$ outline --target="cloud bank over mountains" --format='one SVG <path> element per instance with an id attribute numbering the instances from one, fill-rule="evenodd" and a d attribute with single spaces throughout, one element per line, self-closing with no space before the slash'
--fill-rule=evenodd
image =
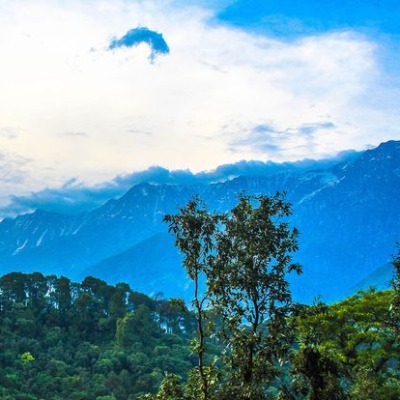
<path id="1" fill-rule="evenodd" d="M 154 166 L 145 170 L 115 177 L 110 181 L 92 186 L 86 185 L 76 179 L 72 179 L 60 187 L 56 188 L 47 188 L 27 195 L 13 196 L 8 204 L 0 207 L 0 217 L 12 217 L 16 215 L 33 211 L 37 209 L 64 214 L 72 214 L 92 210 L 102 205 L 109 200 L 117 198 L 123 195 L 135 185 L 146 183 L 158 185 L 164 184 L 179 185 L 188 185 L 207 184 L 227 181 L 240 176 L 269 176 L 280 173 L 299 173 L 306 170 L 316 170 L 327 168 L 335 164 L 353 159 L 357 157 L 362 153 L 352 150 L 339 153 L 333 157 L 321 160 L 305 159 L 300 161 L 280 163 L 243 160 L 233 164 L 222 165 L 213 170 L 194 173 L 189 170 L 171 170 L 158 166 Z"/>

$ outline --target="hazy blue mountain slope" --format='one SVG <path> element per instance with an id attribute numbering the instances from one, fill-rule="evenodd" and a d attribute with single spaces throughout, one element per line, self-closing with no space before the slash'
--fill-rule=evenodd
<path id="1" fill-rule="evenodd" d="M 114 284 L 121 282 L 129 282 L 136 291 L 154 294 L 161 292 L 167 297 L 174 297 L 178 295 L 189 299 L 191 294 L 187 292 L 187 284 L 184 270 L 181 266 L 182 258 L 176 251 L 171 251 L 174 247 L 174 238 L 167 233 L 160 233 L 133 246 L 129 249 L 117 255 L 108 258 L 82 271 L 80 279 L 88 275 L 93 275 Z M 166 251 L 159 251 L 164 248 Z"/>
<path id="2" fill-rule="evenodd" d="M 382 266 L 378 268 L 368 275 L 355 285 L 354 290 L 365 290 L 369 288 L 373 287 L 379 290 L 387 289 L 390 285 L 391 280 L 393 276 L 393 271 L 394 271 L 393 267 L 390 263 Z"/>
<path id="3" fill-rule="evenodd" d="M 45 272 L 67 273 L 72 275 L 79 274 L 81 270 L 102 260 L 123 251 L 163 230 L 162 217 L 167 209 L 171 211 L 177 209 L 173 199 L 178 198 L 186 201 L 191 197 L 193 192 L 178 186 L 155 186 L 147 184 L 142 184 L 134 187 L 118 200 L 111 200 L 101 207 L 91 212 L 70 216 L 40 211 L 18 217 L 14 219 L 4 219 L 0 225 L 0 264 L 5 271 L 17 268 L 26 271 L 39 269 Z"/>
<path id="4" fill-rule="evenodd" d="M 400 237 L 399 217 L 400 213 L 400 142 L 388 142 L 373 150 L 369 150 L 354 162 L 336 167 L 332 170 L 337 179 L 299 203 L 295 203 L 293 221 L 301 230 L 299 259 L 304 265 L 304 274 L 301 279 L 311 291 L 323 294 L 329 299 L 335 299 L 348 293 L 356 283 L 376 269 L 380 265 L 387 263 L 394 251 L 395 243 Z"/>
<path id="5" fill-rule="evenodd" d="M 324 163 L 312 163 L 312 169 L 278 169 L 276 174 L 244 176 L 214 184 L 156 184 L 142 183 L 134 186 L 120 199 L 110 201 L 94 211 L 69 216 L 41 211 L 0 222 L 0 266 L 3 272 L 17 269 L 23 271 L 39 270 L 48 273 L 66 274 L 74 278 L 89 273 L 112 282 L 125 281 L 146 293 L 163 292 L 167 295 L 186 296 L 184 274 L 180 267 L 180 259 L 162 220 L 165 213 L 174 213 L 196 193 L 201 195 L 213 210 L 229 210 L 236 202 L 236 195 L 241 192 L 252 194 L 272 194 L 278 191 L 287 191 L 287 198 L 293 205 L 292 224 L 300 229 L 300 249 L 295 258 L 303 264 L 304 274 L 299 278 L 293 278 L 293 291 L 297 299 L 310 301 L 316 295 L 320 294 L 328 301 L 338 299 L 350 293 L 358 283 L 378 267 L 387 263 L 395 249 L 395 244 L 400 238 L 400 142 L 392 141 L 360 154 L 351 156 L 337 164 L 322 168 Z"/>

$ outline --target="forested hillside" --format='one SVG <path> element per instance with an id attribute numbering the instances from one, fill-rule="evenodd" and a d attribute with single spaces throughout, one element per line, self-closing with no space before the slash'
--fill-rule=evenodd
<path id="1" fill-rule="evenodd" d="M 193 334 L 193 322 L 189 313 L 183 312 L 180 306 L 166 300 L 150 298 L 129 288 L 125 283 L 111 286 L 98 279 L 87 277 L 80 283 L 75 283 L 64 277 L 44 276 L 39 273 L 26 274 L 10 273 L 0 278 L 0 399 L 35 400 L 39 399 L 64 400 L 135 399 L 138 393 L 153 391 L 158 387 L 165 371 L 173 372 L 183 376 L 194 364 L 188 348 L 188 340 Z"/>
<path id="2" fill-rule="evenodd" d="M 196 357 L 189 348 L 189 340 L 195 336 L 194 318 L 177 303 L 160 299 L 153 299 L 132 290 L 125 284 L 110 286 L 90 276 L 79 284 L 62 277 L 44 276 L 38 273 L 29 274 L 11 273 L 0 278 L 0 398 L 6 400 L 134 400 L 142 393 L 156 392 L 167 371 L 169 375 L 155 399 L 200 399 L 201 397 L 184 397 L 183 388 L 177 382 L 186 382 L 188 374 L 197 365 Z M 340 303 L 330 306 L 317 303 L 312 306 L 298 306 L 294 321 L 296 327 L 292 350 L 278 371 L 278 376 L 268 388 L 269 398 L 276 398 L 281 389 L 286 399 L 335 399 L 392 400 L 400 398 L 399 353 L 389 307 L 394 297 L 392 291 L 379 292 L 367 291 L 358 294 Z M 209 342 L 207 364 L 216 355 L 220 357 L 216 365 L 223 374 L 222 347 Z M 166 391 L 179 397 L 166 397 Z"/>

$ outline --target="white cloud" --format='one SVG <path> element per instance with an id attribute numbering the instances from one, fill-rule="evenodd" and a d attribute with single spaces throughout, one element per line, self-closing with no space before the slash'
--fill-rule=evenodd
<path id="1" fill-rule="evenodd" d="M 30 170 L 40 187 L 40 181 L 56 185 L 74 176 L 92 184 L 122 173 L 145 168 L 155 164 L 173 168 L 209 169 L 221 164 L 245 158 L 284 160 L 323 156 L 347 148 L 362 148 L 369 143 L 376 144 L 397 134 L 399 97 L 398 90 L 382 85 L 380 67 L 376 61 L 377 44 L 366 38 L 351 32 L 334 32 L 288 42 L 252 35 L 236 29 L 209 23 L 212 11 L 166 1 L 39 1 L 17 0 L 0 3 L 0 50 L 2 57 L 0 80 L 0 126 L 21 128 L 14 140 L 0 136 L 0 148 L 31 159 Z M 106 50 L 112 37 L 119 37 L 136 26 L 145 26 L 163 34 L 171 53 L 156 60 L 154 64 L 148 63 L 149 49 L 147 45 L 111 52 Z M 270 151 L 260 152 L 250 146 L 238 153 L 230 151 L 232 142 L 238 141 L 254 128 L 263 125 L 274 126 L 283 138 L 273 137 L 280 152 Z M 314 132 L 312 147 L 303 146 L 299 135 L 290 135 L 290 129 L 310 124 L 320 124 L 330 120 L 336 128 Z M 80 137 L 65 132 L 85 132 L 85 141 Z M 379 97 L 378 104 L 371 99 Z"/>

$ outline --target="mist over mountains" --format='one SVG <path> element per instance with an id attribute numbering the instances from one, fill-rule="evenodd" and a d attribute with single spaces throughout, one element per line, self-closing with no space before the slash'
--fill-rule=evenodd
<path id="1" fill-rule="evenodd" d="M 44 211 L 57 212 L 64 214 L 74 214 L 86 211 L 91 211 L 101 206 L 109 200 L 123 196 L 130 188 L 141 183 L 160 184 L 172 184 L 185 185 L 218 183 L 238 177 L 270 176 L 279 173 L 286 172 L 305 171 L 311 169 L 327 168 L 339 162 L 356 158 L 360 154 L 352 149 L 340 153 L 333 157 L 320 160 L 306 159 L 299 161 L 281 163 L 243 160 L 232 164 L 219 165 L 215 170 L 194 173 L 189 170 L 171 170 L 158 166 L 152 166 L 146 170 L 118 176 L 110 181 L 91 186 L 86 185 L 76 179 L 71 179 L 59 188 L 46 188 L 28 195 L 11 197 L 11 203 L 0 208 L 0 215 L 9 216 L 14 216 L 40 209 Z"/>
<path id="2" fill-rule="evenodd" d="M 322 295 L 323 300 L 332 301 L 346 296 L 360 286 L 374 284 L 376 274 L 385 282 L 378 270 L 390 275 L 390 270 L 387 266 L 400 238 L 400 141 L 389 141 L 376 148 L 359 153 L 353 152 L 341 154 L 338 158 L 320 161 L 308 160 L 296 163 L 273 163 L 245 162 L 219 167 L 215 171 L 193 174 L 188 171 L 170 171 L 156 167 L 142 173 L 117 178 L 108 186 L 98 187 L 97 198 L 94 193 L 91 198 L 100 200 L 107 195 L 109 199 L 118 195 L 119 190 L 130 187 L 125 194 L 89 211 L 75 212 L 73 206 L 64 213 L 50 211 L 52 201 L 45 202 L 46 191 L 39 194 L 41 203 L 50 205 L 47 209 L 3 220 L 0 224 L 0 265 L 2 273 L 16 270 L 25 272 L 38 271 L 48 274 L 62 274 L 78 280 L 86 275 L 92 275 L 113 283 L 121 281 L 129 283 L 134 289 L 148 293 L 163 292 L 165 296 L 190 298 L 190 293 L 178 253 L 162 219 L 165 213 L 174 213 L 196 193 L 203 197 L 211 210 L 226 211 L 235 204 L 237 193 L 258 194 L 272 194 L 278 191 L 287 191 L 287 200 L 293 204 L 292 224 L 300 230 L 300 249 L 293 258 L 303 265 L 304 274 L 292 278 L 294 298 L 299 301 L 311 301 L 317 295 Z M 81 195 L 86 192 L 71 184 L 54 196 L 53 209 L 60 211 L 63 196 Z M 21 203 L 33 202 L 30 198 L 20 199 Z M 89 209 L 96 201 L 87 201 Z"/>

